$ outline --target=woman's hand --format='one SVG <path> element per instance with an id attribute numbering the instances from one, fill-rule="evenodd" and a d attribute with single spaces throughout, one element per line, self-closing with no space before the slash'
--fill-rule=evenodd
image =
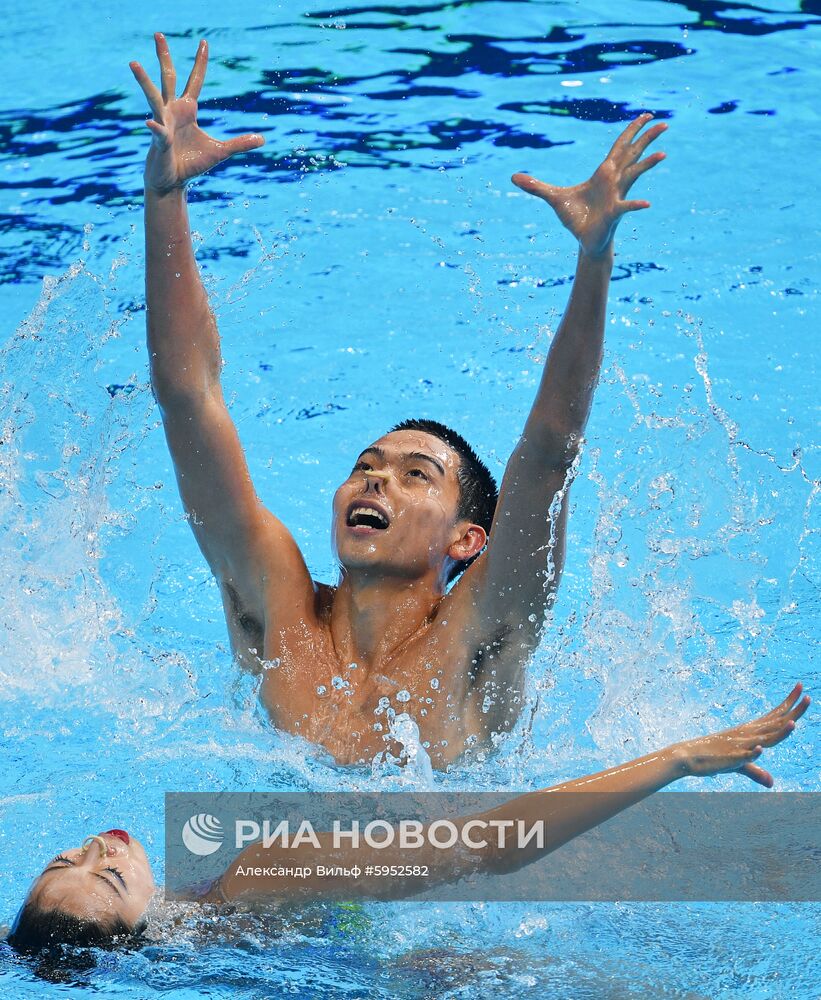
<path id="1" fill-rule="evenodd" d="M 799 682 L 788 697 L 778 706 L 760 718 L 733 728 L 715 734 L 694 739 L 675 745 L 674 750 L 678 759 L 682 762 L 688 775 L 705 776 L 735 771 L 768 788 L 773 786 L 773 778 L 767 771 L 751 762 L 758 758 L 765 747 L 771 747 L 786 739 L 794 730 L 798 719 L 803 715 L 810 703 L 810 696 L 801 697 L 802 686 Z"/>
<path id="2" fill-rule="evenodd" d="M 584 253 L 594 259 L 604 256 L 609 250 L 618 224 L 625 213 L 650 208 L 650 203 L 643 200 L 625 200 L 625 196 L 637 178 L 663 160 L 666 154 L 658 151 L 641 161 L 642 156 L 649 144 L 665 131 L 667 126 L 660 122 L 639 136 L 641 131 L 654 117 L 648 113 L 640 116 L 631 123 L 616 141 L 605 160 L 587 182 L 571 187 L 560 187 L 547 184 L 523 173 L 514 174 L 511 181 L 521 189 L 543 199 L 553 208 L 563 225 L 576 237 Z"/>
<path id="3" fill-rule="evenodd" d="M 194 65 L 183 93 L 179 98 L 175 98 L 176 74 L 165 37 L 159 32 L 155 36 L 156 50 L 161 69 L 161 93 L 138 62 L 130 62 L 130 67 L 149 103 L 154 117 L 146 122 L 154 138 L 147 158 L 144 177 L 146 189 L 161 194 L 183 187 L 190 180 L 235 154 L 257 148 L 265 143 L 260 134 L 248 134 L 223 142 L 208 136 L 197 124 L 197 102 L 207 70 L 208 48 L 206 40 L 200 41 Z"/>

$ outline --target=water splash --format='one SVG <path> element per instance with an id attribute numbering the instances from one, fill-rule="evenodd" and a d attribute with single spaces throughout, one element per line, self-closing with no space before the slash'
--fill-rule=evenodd
<path id="1" fill-rule="evenodd" d="M 393 708 L 387 707 L 385 711 L 388 726 L 388 730 L 384 737 L 386 741 L 386 747 L 392 747 L 393 751 L 387 748 L 374 757 L 372 764 L 372 777 L 380 780 L 380 785 L 404 789 L 429 790 L 435 787 L 432 767 L 429 755 L 423 745 L 418 724 L 407 711 L 397 714 Z"/>

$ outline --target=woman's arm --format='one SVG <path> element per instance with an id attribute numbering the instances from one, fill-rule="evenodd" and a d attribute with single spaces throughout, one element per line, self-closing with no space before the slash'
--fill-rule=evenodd
<path id="1" fill-rule="evenodd" d="M 543 820 L 546 838 L 542 848 L 491 852 L 485 863 L 489 870 L 516 870 L 547 854 L 654 793 L 677 779 L 688 776 L 703 777 L 735 771 L 768 788 L 774 784 L 771 774 L 754 763 L 766 747 L 774 746 L 789 736 L 811 702 L 808 696 L 801 697 L 802 686 L 800 682 L 780 705 L 756 720 L 713 734 L 686 741 L 601 772 L 516 798 L 488 814 L 495 819 L 523 821 L 527 824 Z"/>
<path id="2" fill-rule="evenodd" d="M 488 847 L 480 849 L 443 850 L 432 847 L 425 837 L 425 846 L 413 849 L 392 846 L 384 849 L 343 846 L 335 849 L 330 832 L 317 833 L 319 848 L 306 844 L 296 848 L 264 848 L 261 843 L 249 844 L 220 878 L 206 899 L 221 903 L 241 899 L 359 897 L 399 900 L 474 873 L 515 871 L 544 856 L 680 778 L 737 771 L 762 786 L 773 787 L 772 775 L 754 763 L 764 750 L 787 738 L 811 702 L 808 696 L 801 697 L 802 686 L 798 684 L 779 706 L 760 718 L 725 731 L 676 744 L 614 768 L 520 796 L 490 811 L 452 820 L 459 831 L 477 842 L 495 824 L 506 824 L 509 830 L 521 821 L 526 829 L 541 820 L 545 835 L 538 847 L 535 840 L 522 849 L 511 836 L 501 848 L 487 836 Z M 316 866 L 365 869 L 369 866 L 427 866 L 428 876 L 386 877 L 317 876 Z M 239 871 L 278 868 L 311 870 L 311 876 L 286 883 L 276 877 L 251 877 Z"/>

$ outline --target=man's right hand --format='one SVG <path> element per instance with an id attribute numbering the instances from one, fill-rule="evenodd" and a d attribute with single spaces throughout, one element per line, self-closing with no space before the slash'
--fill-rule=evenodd
<path id="1" fill-rule="evenodd" d="M 175 97 L 176 75 L 166 39 L 160 32 L 154 36 L 161 72 L 161 92 L 154 84 L 138 61 L 130 63 L 130 67 L 149 103 L 153 116 L 146 124 L 153 134 L 153 141 L 147 158 L 144 176 L 146 189 L 162 194 L 184 187 L 187 182 L 235 154 L 257 148 L 264 144 L 264 138 L 258 134 L 247 134 L 222 142 L 206 134 L 197 124 L 197 102 L 207 70 L 208 48 L 206 40 L 200 42 L 194 65 L 184 91 L 179 98 Z"/>

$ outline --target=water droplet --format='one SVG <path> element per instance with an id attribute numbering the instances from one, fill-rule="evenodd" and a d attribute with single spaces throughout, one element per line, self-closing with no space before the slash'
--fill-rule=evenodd
<path id="1" fill-rule="evenodd" d="M 411 695 L 407 690 L 404 689 L 396 694 L 396 701 L 403 703 L 410 701 Z"/>
<path id="2" fill-rule="evenodd" d="M 323 685 L 319 685 L 316 690 L 316 693 L 320 696 L 324 696 L 327 692 L 327 688 Z"/>
<path id="3" fill-rule="evenodd" d="M 430 683 L 430 687 L 436 690 L 440 687 L 440 683 L 438 678 L 431 678 Z"/>
<path id="4" fill-rule="evenodd" d="M 349 682 L 338 675 L 333 677 L 331 682 L 333 687 L 337 690 L 341 690 L 349 687 Z"/>

